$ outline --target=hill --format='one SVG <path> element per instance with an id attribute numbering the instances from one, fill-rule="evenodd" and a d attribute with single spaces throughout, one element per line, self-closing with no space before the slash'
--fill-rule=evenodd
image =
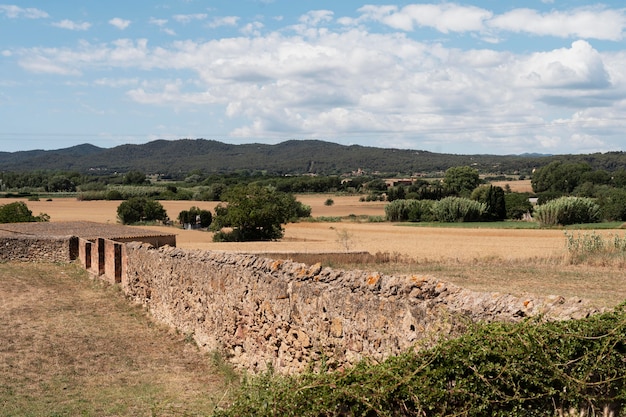
<path id="1" fill-rule="evenodd" d="M 346 145 L 316 140 L 292 140 L 273 145 L 255 143 L 236 145 L 202 139 L 158 140 L 139 145 L 123 145 L 112 148 L 101 148 L 88 144 L 50 151 L 38 150 L 9 153 L 0 151 L 0 172 L 19 172 L 39 170 L 50 171 L 71 171 L 101 173 L 127 172 L 132 170 L 169 175 L 177 175 L 197 171 L 220 174 L 240 171 L 259 172 L 282 175 L 315 174 L 329 175 L 347 173 L 360 170 L 370 173 L 378 173 L 392 175 L 408 175 L 416 173 L 442 172 L 453 166 L 473 166 L 482 173 L 529 174 L 533 168 L 547 164 L 556 158 L 590 163 L 595 169 L 613 170 L 626 167 L 626 153 L 620 152 L 603 154 L 552 156 L 534 154 L 520 155 L 464 155 L 435 153 L 426 151 Z"/>

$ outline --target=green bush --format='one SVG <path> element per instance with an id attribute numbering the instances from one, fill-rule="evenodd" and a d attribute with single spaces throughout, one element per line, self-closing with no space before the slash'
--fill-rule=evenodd
<path id="1" fill-rule="evenodd" d="M 441 222 L 464 222 L 479 221 L 486 212 L 486 205 L 477 201 L 461 197 L 447 197 L 433 204 L 432 209 L 435 219 Z"/>
<path id="2" fill-rule="evenodd" d="M 546 204 L 540 205 L 535 209 L 534 218 L 543 226 L 569 225 L 573 224 L 592 223 L 600 221 L 600 207 L 593 199 L 584 197 L 562 197 L 557 199 L 548 201 Z"/>
<path id="3" fill-rule="evenodd" d="M 215 417 L 243 416 L 293 416 L 310 417 L 333 416 L 464 416 L 471 417 L 496 416 L 545 417 L 576 409 L 578 415 L 617 415 L 626 400 L 626 365 L 626 314 L 622 305 L 613 311 L 579 320 L 552 322 L 530 319 L 518 324 L 498 323 L 477 326 L 458 338 L 440 343 L 432 349 L 406 353 L 375 364 L 365 361 L 342 371 L 309 373 L 287 377 L 275 375 L 271 370 L 259 376 L 245 379 L 236 398 L 228 409 L 216 411 Z"/>
<path id="4" fill-rule="evenodd" d="M 165 210 L 159 202 L 154 200 L 141 197 L 134 197 L 123 202 L 118 206 L 117 211 L 118 218 L 122 224 L 132 224 L 141 222 L 164 221 L 168 218 Z"/>
<path id="5" fill-rule="evenodd" d="M 385 206 L 385 211 L 386 219 L 393 222 L 398 221 L 408 221 L 412 222 L 431 221 L 433 220 L 433 216 L 432 209 L 435 202 L 431 200 L 398 199 L 391 202 Z"/>
<path id="6" fill-rule="evenodd" d="M 14 202 L 0 206 L 0 223 L 8 223 L 31 222 L 44 222 L 49 221 L 49 216 L 43 212 L 38 216 L 33 216 L 31 211 L 24 202 Z"/>

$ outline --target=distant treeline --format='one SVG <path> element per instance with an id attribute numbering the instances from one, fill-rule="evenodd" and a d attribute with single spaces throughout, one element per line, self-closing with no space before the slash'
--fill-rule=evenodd
<path id="1" fill-rule="evenodd" d="M 264 174 L 279 176 L 313 174 L 323 176 L 340 176 L 355 173 L 383 176 L 440 175 L 448 169 L 457 166 L 470 166 L 476 169 L 483 175 L 530 175 L 532 171 L 557 160 L 572 163 L 587 163 L 593 168 L 611 172 L 620 169 L 626 169 L 626 152 L 613 152 L 582 155 L 543 155 L 535 154 L 513 155 L 465 155 L 437 153 L 419 150 L 380 148 L 355 145 L 348 146 L 316 140 L 293 140 L 273 145 L 261 144 L 233 145 L 211 140 L 198 139 L 194 140 L 182 139 L 173 141 L 159 140 L 140 145 L 123 145 L 108 149 L 86 144 L 64 149 L 45 151 L 41 150 L 9 153 L 0 151 L 0 172 L 29 172 L 38 169 L 50 172 L 70 171 L 85 174 L 94 173 L 108 175 L 133 171 L 164 175 L 178 181 L 194 172 L 199 172 L 203 175 L 242 173 L 250 175 Z"/>

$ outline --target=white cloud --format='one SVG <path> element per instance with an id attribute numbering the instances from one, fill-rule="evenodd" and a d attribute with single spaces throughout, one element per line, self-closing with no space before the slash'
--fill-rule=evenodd
<path id="1" fill-rule="evenodd" d="M 331 10 L 315 10 L 314 11 L 310 11 L 299 18 L 299 22 L 304 24 L 308 26 L 317 26 L 321 23 L 326 23 L 332 21 L 334 14 Z"/>
<path id="2" fill-rule="evenodd" d="M 187 24 L 193 21 L 204 20 L 208 17 L 208 15 L 204 13 L 199 13 L 195 14 L 179 14 L 172 16 L 172 19 L 178 22 L 183 24 Z"/>
<path id="3" fill-rule="evenodd" d="M 513 32 L 521 32 L 541 36 L 550 36 L 566 38 L 573 38 L 596 39 L 618 41 L 623 39 L 626 26 L 626 15 L 624 10 L 613 10 L 600 7 L 585 7 L 567 11 L 553 11 L 543 14 L 531 9 L 516 9 L 496 17 L 489 21 L 489 26 L 495 29 Z"/>
<path id="4" fill-rule="evenodd" d="M 213 19 L 208 25 L 208 26 L 212 28 L 216 28 L 224 26 L 236 26 L 238 22 L 241 19 L 237 16 L 227 16 L 223 17 L 218 17 Z"/>
<path id="5" fill-rule="evenodd" d="M 484 9 L 472 6 L 462 6 L 451 3 L 443 3 L 441 4 L 412 4 L 399 9 L 394 6 L 366 6 L 359 9 L 362 14 L 361 20 L 370 20 L 379 21 L 395 29 L 410 31 L 414 30 L 415 26 L 422 27 L 431 27 L 443 33 L 456 32 L 481 31 L 484 26 L 484 21 L 492 17 L 492 13 Z"/>
<path id="6" fill-rule="evenodd" d="M 76 22 L 66 19 L 56 22 L 52 23 L 52 25 L 59 28 L 77 31 L 84 31 L 88 30 L 91 26 L 91 24 L 87 22 Z"/>
<path id="7" fill-rule="evenodd" d="M 132 21 L 120 18 L 115 17 L 117 18 L 114 18 L 109 20 L 109 24 L 121 30 L 123 30 L 130 26 L 131 22 Z"/>
<path id="8" fill-rule="evenodd" d="M 532 54 L 524 64 L 520 72 L 520 86 L 534 86 L 548 88 L 567 87 L 576 89 L 583 88 L 606 88 L 610 86 L 610 79 L 601 56 L 588 42 L 580 40 L 572 43 L 571 48 L 564 48 L 551 51 Z"/>
<path id="9" fill-rule="evenodd" d="M 488 36 L 488 40 L 494 42 L 498 39 L 489 35 L 491 31 L 522 33 L 540 36 L 549 36 L 563 38 L 576 38 L 618 41 L 623 39 L 626 28 L 626 9 L 610 9 L 603 6 L 591 6 L 562 11 L 556 10 L 544 13 L 528 8 L 514 9 L 500 15 L 479 7 L 458 5 L 454 3 L 438 3 L 436 4 L 410 4 L 400 9 L 396 6 L 384 6 L 366 5 L 357 10 L 361 15 L 356 19 L 345 17 L 339 19 L 340 23 L 347 25 L 356 25 L 369 21 L 376 21 L 395 29 L 409 32 L 421 27 L 428 27 L 445 34 L 453 32 L 465 33 L 470 32 Z"/>
<path id="10" fill-rule="evenodd" d="M 485 22 L 493 20 L 480 9 L 469 9 L 443 3 L 440 8 L 419 9 L 433 13 L 423 15 L 410 8 L 368 6 L 361 9 L 360 23 L 336 31 L 327 23 L 335 19 L 332 13 L 317 11 L 302 16 L 298 26 L 302 31 L 265 31 L 262 23 L 254 22 L 240 29 L 244 35 L 201 42 L 184 40 L 154 46 L 145 39 L 120 39 L 110 43 L 94 44 L 83 42 L 74 48 L 36 48 L 12 51 L 23 68 L 33 72 L 77 76 L 96 70 L 99 77 L 92 83 L 122 89 L 130 100 L 143 106 L 158 105 L 178 110 L 187 107 L 200 112 L 209 108 L 229 120 L 233 136 L 248 138 L 285 138 L 289 137 L 350 138 L 378 137 L 416 148 L 446 146 L 488 152 L 488 146 L 497 146 L 504 152 L 557 152 L 571 142 L 580 147 L 606 148 L 608 138 L 622 134 L 626 121 L 622 121 L 626 105 L 626 52 L 599 52 L 589 41 L 575 40 L 570 46 L 531 53 L 516 53 L 490 49 L 463 50 L 449 47 L 445 43 L 419 42 L 403 31 L 371 33 L 363 26 L 363 18 L 382 21 L 394 15 L 408 17 L 407 24 L 417 27 L 426 15 L 433 17 L 431 24 L 441 32 L 484 31 Z M 167 20 L 152 19 L 151 23 L 164 30 Z M 115 69 L 124 69 L 125 78 L 115 79 Z M 465 21 L 458 18 L 460 11 L 471 17 Z"/>
<path id="11" fill-rule="evenodd" d="M 161 27 L 165 26 L 168 22 L 168 20 L 166 19 L 160 19 L 152 17 L 149 19 L 149 23 L 157 26 Z"/>
<path id="12" fill-rule="evenodd" d="M 16 5 L 12 5 L 0 4 L 0 14 L 4 14 L 10 18 L 18 18 L 22 17 L 30 19 L 48 18 L 49 17 L 48 13 L 42 10 L 35 8 L 22 8 Z"/>

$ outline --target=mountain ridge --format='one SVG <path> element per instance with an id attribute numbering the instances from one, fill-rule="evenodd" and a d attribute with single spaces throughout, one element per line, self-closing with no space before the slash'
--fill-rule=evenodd
<path id="1" fill-rule="evenodd" d="M 535 168 L 546 164 L 557 158 L 564 160 L 586 162 L 598 169 L 617 169 L 626 167 L 626 156 L 623 152 L 583 155 L 546 155 L 531 153 L 520 155 L 466 155 L 435 153 L 423 150 L 372 147 L 359 145 L 345 145 L 318 140 L 290 140 L 274 144 L 249 143 L 245 144 L 230 144 L 214 140 L 200 139 L 187 139 L 169 140 L 159 139 L 143 144 L 127 144 L 109 148 L 101 148 L 87 143 L 62 149 L 10 152 L 0 152 L 0 172 L 19 172 L 39 170 L 50 171 L 77 171 L 83 173 L 112 173 L 136 170 L 174 176 L 199 170 L 203 172 L 221 174 L 241 171 L 270 173 L 276 175 L 289 175 L 310 174 L 331 175 L 362 171 L 373 173 L 408 175 L 419 173 L 444 171 L 453 166 L 473 166 L 482 173 L 528 174 Z"/>

